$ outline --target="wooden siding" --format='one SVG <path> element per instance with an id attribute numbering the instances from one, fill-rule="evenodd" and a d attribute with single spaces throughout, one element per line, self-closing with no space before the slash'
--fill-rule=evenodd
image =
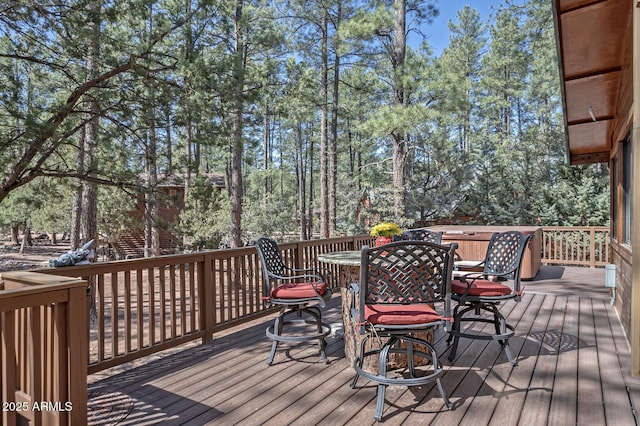
<path id="1" fill-rule="evenodd" d="M 616 303 L 616 309 L 622 324 L 627 334 L 631 334 L 632 318 L 632 305 L 630 302 L 632 299 L 632 284 L 633 280 L 632 271 L 632 253 L 629 246 L 613 241 L 611 245 L 612 257 L 612 261 L 616 266 L 616 290 L 617 294 Z"/>
<path id="2" fill-rule="evenodd" d="M 444 412 L 442 401 L 432 386 L 413 388 L 390 387 L 387 394 L 383 420 L 388 424 L 486 425 L 553 424 L 633 425 L 640 395 L 638 382 L 628 376 L 630 358 L 628 345 L 604 284 L 604 270 L 543 265 L 541 277 L 527 283 L 526 292 L 521 303 L 508 302 L 504 307 L 510 322 L 516 324 L 516 334 L 511 343 L 520 365 L 512 368 L 496 342 L 463 340 L 454 363 L 443 357 L 447 371 L 441 380 L 455 407 Z M 190 347 L 118 374 L 106 371 L 89 386 L 89 393 L 114 395 L 130 404 L 128 413 L 119 425 L 254 424 L 296 424 L 357 425 L 374 424 L 375 386 L 361 378 L 356 390 L 348 387 L 354 372 L 345 360 L 342 339 L 335 334 L 329 337 L 329 366 L 318 362 L 317 347 L 302 345 L 279 349 L 273 366 L 267 368 L 266 361 L 270 344 L 263 333 L 273 317 L 257 320 L 217 335 L 207 344 Z M 335 297 L 325 313 L 326 319 L 335 326 L 341 323 L 339 298 Z M 435 340 L 440 353 L 446 350 L 445 335 L 439 331 Z M 92 416 L 90 401 L 90 424 L 104 424 L 97 412 Z"/>

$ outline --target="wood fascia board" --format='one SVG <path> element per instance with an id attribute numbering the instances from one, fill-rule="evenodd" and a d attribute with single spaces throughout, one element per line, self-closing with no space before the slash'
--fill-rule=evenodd
<path id="1" fill-rule="evenodd" d="M 565 164 L 571 164 L 571 158 L 569 142 L 568 120 L 566 97 L 566 92 L 564 80 L 564 72 L 562 59 L 563 55 L 563 47 L 561 33 L 562 32 L 561 25 L 560 15 L 559 0 L 554 0 L 552 3 L 552 10 L 554 25 L 556 30 L 555 32 L 557 56 L 558 60 L 558 69 L 560 81 L 560 86 L 563 112 L 564 110 L 563 116 L 565 152 Z"/>

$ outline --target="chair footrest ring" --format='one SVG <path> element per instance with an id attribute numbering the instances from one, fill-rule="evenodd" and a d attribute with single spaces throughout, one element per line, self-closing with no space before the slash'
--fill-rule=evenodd
<path id="1" fill-rule="evenodd" d="M 479 340 L 505 340 L 509 338 L 514 336 L 515 332 L 515 327 L 509 324 L 505 324 L 506 329 L 505 333 L 499 334 L 492 333 L 491 331 L 483 332 L 479 332 L 476 334 L 469 333 L 465 333 L 460 331 L 452 330 L 450 331 L 450 335 L 454 337 L 458 337 L 474 339 Z M 494 320 L 482 318 L 463 318 L 459 320 L 460 323 L 465 322 L 481 322 L 489 324 L 495 324 Z"/>
<path id="2" fill-rule="evenodd" d="M 274 326 L 272 325 L 266 329 L 266 335 L 269 339 L 281 342 L 303 342 L 311 340 L 320 340 L 331 334 L 331 327 L 328 323 L 322 322 L 321 324 L 322 328 L 322 332 L 317 332 L 314 334 L 302 334 L 298 335 L 286 334 L 278 334 L 274 332 Z M 283 326 L 302 323 L 309 326 L 317 326 L 316 321 L 300 320 L 285 321 Z"/>
<path id="3" fill-rule="evenodd" d="M 420 386 L 431 382 L 443 375 L 444 371 L 441 365 L 431 373 L 420 377 L 400 378 L 384 377 L 367 371 L 361 368 L 356 364 L 354 368 L 357 374 L 371 381 L 379 384 L 397 386 Z M 417 367 L 418 370 L 424 367 Z M 429 366 L 429 368 L 433 368 L 433 366 Z"/>
<path id="4" fill-rule="evenodd" d="M 426 384 L 433 381 L 441 376 L 444 372 L 442 365 L 438 358 L 432 345 L 424 340 L 412 339 L 413 343 L 424 345 L 431 353 L 413 349 L 412 353 L 414 358 L 423 358 L 430 362 L 419 366 L 397 368 L 399 370 L 408 369 L 409 376 L 395 377 L 387 377 L 386 372 L 395 370 L 396 368 L 383 369 L 385 376 L 365 370 L 362 366 L 367 358 L 372 357 L 378 357 L 381 352 L 385 351 L 387 356 L 382 361 L 377 359 L 378 362 L 384 362 L 388 364 L 390 361 L 388 355 L 395 354 L 400 354 L 408 356 L 406 348 L 400 348 L 388 345 L 384 345 L 380 348 L 367 351 L 362 355 L 363 359 L 361 363 L 360 356 L 356 358 L 353 366 L 357 375 L 364 377 L 374 382 L 384 385 L 409 386 L 418 386 Z M 414 376 L 412 369 L 426 374 L 419 376 Z"/>

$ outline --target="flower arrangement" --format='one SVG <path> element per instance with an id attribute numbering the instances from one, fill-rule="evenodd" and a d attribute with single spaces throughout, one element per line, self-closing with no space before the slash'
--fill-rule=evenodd
<path id="1" fill-rule="evenodd" d="M 376 237 L 392 237 L 397 235 L 401 235 L 402 231 L 399 225 L 395 223 L 387 222 L 383 222 L 374 226 L 370 231 L 370 235 Z"/>

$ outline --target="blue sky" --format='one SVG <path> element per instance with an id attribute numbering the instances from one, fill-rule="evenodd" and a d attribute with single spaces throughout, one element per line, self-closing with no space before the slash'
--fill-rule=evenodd
<path id="1" fill-rule="evenodd" d="M 479 12 L 482 21 L 486 22 L 488 19 L 503 2 L 500 0 L 439 0 L 437 6 L 440 12 L 439 16 L 431 24 L 424 27 L 423 31 L 428 38 L 429 44 L 434 48 L 436 56 L 440 56 L 441 51 L 449 45 L 449 40 L 448 21 L 457 22 L 457 11 L 463 9 L 466 4 L 475 9 Z"/>

